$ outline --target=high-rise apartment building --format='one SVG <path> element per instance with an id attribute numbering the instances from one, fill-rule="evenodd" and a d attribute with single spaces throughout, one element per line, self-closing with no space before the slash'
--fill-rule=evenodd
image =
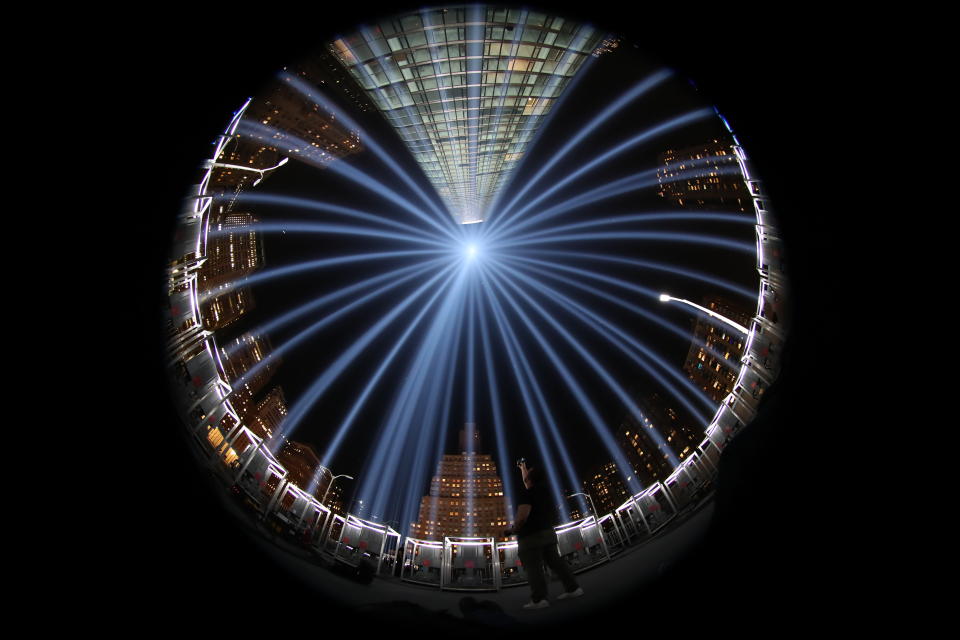
<path id="1" fill-rule="evenodd" d="M 597 512 L 601 516 L 614 511 L 629 498 L 631 494 L 623 484 L 623 480 L 615 462 L 611 461 L 594 469 L 583 482 L 583 490 L 590 495 Z"/>
<path id="2" fill-rule="evenodd" d="M 234 284 L 263 265 L 262 240 L 252 228 L 257 221 L 250 213 L 228 211 L 221 205 L 216 205 L 216 210 L 210 214 L 204 264 L 199 269 L 197 282 L 201 300 L 200 310 L 205 330 L 223 329 L 254 307 L 252 291 L 248 288 L 238 287 Z"/>
<path id="3" fill-rule="evenodd" d="M 431 482 L 430 494 L 423 497 L 417 522 L 411 525 L 411 536 L 418 539 L 441 540 L 446 536 L 491 537 L 503 540 L 502 531 L 509 527 L 510 520 L 507 513 L 502 481 L 490 454 L 479 454 L 480 436 L 471 424 L 461 432 L 460 443 L 461 453 L 456 455 L 444 455 Z"/>
<path id="4" fill-rule="evenodd" d="M 701 315 L 697 320 L 694 330 L 693 337 L 683 368 L 691 380 L 714 400 L 719 403 L 733 390 L 740 367 L 746 336 L 739 331 L 720 321 Z M 701 305 L 744 326 L 750 326 L 751 314 L 741 306 L 722 298 L 714 296 L 706 298 Z"/>
<path id="5" fill-rule="evenodd" d="M 240 287 L 206 299 L 199 305 L 204 329 L 208 331 L 214 331 L 222 329 L 232 324 L 255 307 L 252 291 L 249 287 Z"/>
<path id="6" fill-rule="evenodd" d="M 660 185 L 659 195 L 677 206 L 690 209 L 710 209 L 745 212 L 752 209 L 752 201 L 740 172 L 737 158 L 732 150 L 732 144 L 718 138 L 707 143 L 681 149 L 671 149 L 659 155 L 659 162 L 663 165 L 657 172 Z"/>
<path id="7" fill-rule="evenodd" d="M 336 40 L 329 47 L 401 137 L 457 222 L 467 224 L 483 221 L 492 202 L 527 149 L 538 128 L 585 61 L 602 44 L 604 34 L 588 26 L 543 12 L 470 5 L 409 13 L 373 23 L 369 27 Z"/>
<path id="8" fill-rule="evenodd" d="M 279 428 L 286 416 L 288 411 L 282 388 L 278 386 L 270 390 L 263 399 L 256 403 L 256 407 L 246 419 L 247 426 L 260 437 L 268 439 L 279 432 Z"/>
<path id="9" fill-rule="evenodd" d="M 260 363 L 268 359 L 273 349 L 267 336 L 246 333 L 221 346 L 221 359 L 228 382 L 232 385 L 231 403 L 236 411 L 248 422 L 250 417 L 257 412 L 254 398 L 266 385 L 276 371 L 280 360 L 274 357 L 260 367 Z M 256 373 L 248 376 L 244 374 L 258 366 Z"/>
<path id="10" fill-rule="evenodd" d="M 239 212 L 229 212 L 218 206 L 210 217 L 204 262 L 199 271 L 198 285 L 201 295 L 206 296 L 218 295 L 233 288 L 234 282 L 248 275 L 263 265 L 263 256 L 262 241 L 252 226 L 259 222 L 252 214 Z"/>
<path id="11" fill-rule="evenodd" d="M 288 472 L 288 479 L 301 489 L 305 491 L 311 487 L 320 467 L 320 459 L 316 452 L 310 444 L 290 440 L 284 442 L 277 453 L 277 459 Z"/>
<path id="12" fill-rule="evenodd" d="M 284 156 L 307 161 L 320 166 L 336 159 L 360 152 L 362 148 L 358 132 L 350 130 L 313 100 L 282 80 L 277 80 L 269 85 L 268 89 L 253 99 L 244 114 L 244 119 L 268 127 L 275 132 L 270 135 L 241 128 L 238 137 L 254 147 L 273 150 Z M 287 72 L 314 86 L 326 84 L 326 79 L 322 67 L 310 61 L 297 67 L 289 68 Z"/>

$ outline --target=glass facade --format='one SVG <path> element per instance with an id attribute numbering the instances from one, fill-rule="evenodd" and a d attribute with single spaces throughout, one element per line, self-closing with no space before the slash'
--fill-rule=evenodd
<path id="1" fill-rule="evenodd" d="M 336 40 L 330 48 L 401 136 L 455 219 L 462 224 L 482 222 L 492 201 L 522 157 L 536 131 L 570 81 L 605 36 L 594 28 L 541 12 L 474 5 L 430 10 L 398 16 Z"/>

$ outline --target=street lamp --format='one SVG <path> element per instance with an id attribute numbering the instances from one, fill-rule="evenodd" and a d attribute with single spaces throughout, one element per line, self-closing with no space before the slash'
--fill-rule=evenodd
<path id="1" fill-rule="evenodd" d="M 330 482 L 321 501 L 321 504 L 325 504 L 326 499 L 332 486 L 334 481 L 338 478 L 343 477 L 353 480 L 353 477 L 345 474 L 340 474 L 332 477 Z"/>
<path id="2" fill-rule="evenodd" d="M 277 165 L 263 169 L 258 169 L 253 167 L 223 163 L 213 162 L 208 161 L 208 168 L 224 168 L 249 171 L 259 173 L 260 177 L 253 184 L 253 186 L 257 186 L 263 179 L 266 173 L 282 166 L 290 159 L 285 157 L 277 164 Z"/>
<path id="3" fill-rule="evenodd" d="M 322 545 L 326 536 L 332 528 L 333 514 L 332 508 L 327 513 L 327 521 L 323 527 L 319 538 Z M 353 480 L 353 477 L 345 474 L 342 474 L 332 477 L 321 501 L 321 505 L 325 506 L 326 499 L 332 486 L 334 481 L 338 478 L 343 477 Z M 331 471 L 328 468 L 327 471 Z"/>
<path id="4" fill-rule="evenodd" d="M 610 554 L 604 538 L 599 519 L 599 515 L 596 509 L 592 498 L 589 494 L 581 492 L 578 492 L 568 495 L 569 498 L 579 495 L 585 496 L 590 503 L 598 533 L 600 537 L 601 543 L 608 560 L 610 559 Z"/>
<path id="5" fill-rule="evenodd" d="M 687 300 L 673 297 L 665 293 L 662 293 L 659 298 L 660 302 L 676 301 L 684 303 L 693 307 L 705 313 L 711 317 L 715 318 L 736 329 L 744 334 L 749 334 L 749 330 L 745 327 L 711 310 Z"/>

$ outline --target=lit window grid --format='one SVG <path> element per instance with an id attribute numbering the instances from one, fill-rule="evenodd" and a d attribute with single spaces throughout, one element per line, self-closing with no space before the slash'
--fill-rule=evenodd
<path id="1" fill-rule="evenodd" d="M 430 16 L 440 16 L 440 23 L 424 27 L 422 20 L 409 22 L 408 17 L 378 24 L 374 29 L 337 41 L 334 47 L 354 78 L 359 81 L 403 139 L 449 208 L 464 222 L 477 221 L 524 152 L 539 123 L 601 36 L 593 29 L 537 14 L 532 28 L 528 14 L 526 26 L 516 23 L 511 38 L 502 40 L 505 24 L 488 22 L 480 26 L 485 34 L 482 62 L 476 70 L 469 70 L 468 43 L 467 32 L 479 27 L 443 21 L 449 15 L 431 11 Z M 467 83 L 467 75 L 481 75 L 479 83 Z M 452 10 L 456 20 L 465 15 L 462 10 Z M 489 19 L 499 10 L 487 9 Z"/>

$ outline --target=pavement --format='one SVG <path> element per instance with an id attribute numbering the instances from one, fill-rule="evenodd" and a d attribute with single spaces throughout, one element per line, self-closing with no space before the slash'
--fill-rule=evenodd
<path id="1" fill-rule="evenodd" d="M 449 591 L 402 581 L 396 578 L 375 578 L 367 584 L 345 577 L 334 563 L 317 564 L 317 559 L 282 536 L 267 535 L 264 527 L 257 527 L 261 534 L 254 537 L 257 545 L 278 568 L 295 577 L 308 591 L 312 590 L 334 610 L 352 611 L 367 624 L 382 623 L 385 629 L 403 626 L 441 630 L 476 631 L 479 636 L 492 630 L 517 631 L 539 627 L 574 628 L 602 618 L 614 603 L 625 601 L 655 582 L 691 548 L 703 539 L 713 513 L 713 503 L 709 500 L 695 510 L 668 524 L 651 539 L 616 554 L 609 560 L 575 575 L 585 594 L 580 598 L 557 600 L 563 586 L 554 578 L 549 583 L 550 607 L 532 611 L 521 608 L 530 600 L 530 590 L 527 584 L 503 588 L 499 591 Z"/>

